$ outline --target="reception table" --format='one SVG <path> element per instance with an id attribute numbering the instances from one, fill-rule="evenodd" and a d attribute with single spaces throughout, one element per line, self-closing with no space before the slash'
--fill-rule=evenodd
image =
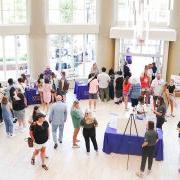
<path id="1" fill-rule="evenodd" d="M 129 153 L 131 155 L 141 155 L 142 150 L 141 147 L 144 141 L 144 137 L 139 136 L 119 134 L 116 129 L 112 128 L 111 129 L 108 125 L 107 127 L 104 136 L 103 148 L 103 152 L 104 152 L 107 154 L 113 153 L 122 154 L 127 154 Z M 158 161 L 163 161 L 164 157 L 163 156 L 163 134 L 161 129 L 157 129 L 158 136 L 159 140 L 156 145 L 155 154 L 155 159 Z"/>
<path id="2" fill-rule="evenodd" d="M 89 99 L 88 86 L 88 84 L 83 82 L 77 82 L 76 80 L 74 90 L 74 94 L 76 94 L 76 98 L 79 100 L 84 99 Z"/>
<path id="3" fill-rule="evenodd" d="M 36 104 L 40 104 L 40 95 L 38 93 L 37 88 L 26 88 L 25 93 L 25 95 L 27 100 L 27 104 L 29 105 Z"/>

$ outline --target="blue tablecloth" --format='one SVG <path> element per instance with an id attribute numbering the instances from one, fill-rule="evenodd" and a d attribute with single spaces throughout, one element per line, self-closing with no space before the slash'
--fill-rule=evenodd
<path id="1" fill-rule="evenodd" d="M 40 104 L 40 97 L 36 88 L 26 88 L 25 92 L 26 100 L 27 98 L 27 103 L 28 105 L 35 104 Z"/>
<path id="2" fill-rule="evenodd" d="M 86 83 L 75 82 L 74 93 L 75 95 L 76 93 L 76 97 L 78 100 L 83 99 L 89 99 L 88 86 L 88 84 Z"/>
<path id="3" fill-rule="evenodd" d="M 109 127 L 107 127 L 104 137 L 103 148 L 103 152 L 104 152 L 108 154 L 113 153 L 124 154 L 128 154 L 128 152 L 132 155 L 141 155 L 142 150 L 141 147 L 144 141 L 144 137 L 141 137 L 120 134 L 117 133 L 117 130 Z M 155 156 L 155 157 L 157 161 L 161 161 L 164 159 L 163 154 L 163 144 L 162 131 L 158 129 L 157 132 L 158 132 L 159 140 L 156 145 Z"/>

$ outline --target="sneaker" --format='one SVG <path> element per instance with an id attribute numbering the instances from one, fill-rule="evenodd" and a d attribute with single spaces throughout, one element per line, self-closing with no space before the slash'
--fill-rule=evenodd
<path id="1" fill-rule="evenodd" d="M 62 144 L 62 141 L 60 139 L 59 142 L 60 143 Z"/>
<path id="2" fill-rule="evenodd" d="M 6 137 L 9 138 L 11 136 L 8 134 L 6 134 Z"/>
<path id="3" fill-rule="evenodd" d="M 141 172 L 137 172 L 136 175 L 141 178 L 143 177 L 143 173 Z"/>
<path id="4" fill-rule="evenodd" d="M 172 113 L 171 116 L 174 117 L 176 116 Z"/>
<path id="5" fill-rule="evenodd" d="M 15 134 L 10 134 L 9 136 L 10 138 L 15 137 Z"/>
<path id="6" fill-rule="evenodd" d="M 98 150 L 94 150 L 96 151 L 96 155 L 100 154 L 99 153 L 99 151 Z"/>
<path id="7" fill-rule="evenodd" d="M 54 148 L 55 149 L 57 149 L 58 145 L 59 144 L 55 143 Z"/>
<path id="8" fill-rule="evenodd" d="M 151 174 L 152 171 L 151 170 L 147 170 L 147 175 Z"/>
<path id="9" fill-rule="evenodd" d="M 76 144 L 75 144 L 71 147 L 74 148 L 80 148 L 80 146 Z"/>
<path id="10" fill-rule="evenodd" d="M 86 152 L 87 154 L 88 157 L 90 154 L 90 152 Z"/>

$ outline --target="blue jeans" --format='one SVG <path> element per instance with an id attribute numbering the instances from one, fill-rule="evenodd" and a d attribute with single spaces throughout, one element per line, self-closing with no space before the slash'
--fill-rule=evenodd
<path id="1" fill-rule="evenodd" d="M 13 134 L 13 119 L 4 119 L 5 126 L 6 130 L 6 133 L 10 135 L 11 134 Z"/>
<path id="2" fill-rule="evenodd" d="M 52 124 L 52 134 L 54 143 L 57 143 L 57 131 L 59 127 L 59 136 L 58 140 L 61 141 L 62 141 L 63 136 L 64 124 L 56 125 L 57 124 Z"/>

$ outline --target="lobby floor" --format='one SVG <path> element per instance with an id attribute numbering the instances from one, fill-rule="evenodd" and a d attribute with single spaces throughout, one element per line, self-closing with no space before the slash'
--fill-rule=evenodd
<path id="1" fill-rule="evenodd" d="M 52 136 L 51 136 L 47 146 L 47 154 L 49 158 L 46 162 L 49 168 L 49 171 L 44 171 L 41 167 L 40 156 L 37 157 L 35 166 L 31 165 L 30 161 L 33 149 L 29 149 L 24 139 L 28 136 L 28 129 L 23 133 L 17 132 L 15 137 L 11 138 L 7 138 L 4 131 L 4 125 L 0 126 L 0 180 L 10 180 L 14 179 L 21 180 L 36 180 L 34 179 L 43 180 L 71 180 L 69 179 L 78 180 L 132 180 L 140 179 L 134 173 L 139 170 L 141 157 L 139 156 L 130 156 L 129 166 L 129 170 L 126 169 L 127 155 L 113 154 L 108 155 L 102 152 L 103 139 L 106 126 L 111 116 L 111 113 L 119 114 L 119 118 L 124 118 L 123 114 L 125 114 L 123 105 L 115 105 L 113 101 L 106 103 L 102 103 L 98 100 L 97 110 L 95 114 L 97 120 L 99 124 L 97 128 L 97 139 L 99 147 L 99 154 L 95 153 L 91 143 L 91 151 L 89 157 L 86 152 L 82 131 L 80 131 L 78 139 L 80 139 L 80 149 L 72 149 L 72 138 L 73 128 L 71 119 L 68 112 L 68 119 L 65 125 L 63 142 L 55 151 L 53 148 Z M 178 172 L 178 160 L 180 151 L 178 135 L 176 128 L 180 115 L 180 111 L 176 110 L 176 117 L 172 118 L 168 117 L 166 122 L 163 127 L 164 133 L 164 161 L 160 162 L 154 161 L 151 175 L 145 175 L 144 179 L 151 180 L 155 179 L 162 180 L 180 180 L 180 175 Z M 68 110 L 69 112 L 74 98 L 73 94 L 69 93 L 67 98 Z M 88 100 L 84 100 L 79 103 L 83 111 L 88 107 Z M 28 120 L 32 111 L 33 106 L 31 106 L 26 109 L 26 119 Z M 180 99 L 177 99 L 178 107 L 180 104 Z"/>

